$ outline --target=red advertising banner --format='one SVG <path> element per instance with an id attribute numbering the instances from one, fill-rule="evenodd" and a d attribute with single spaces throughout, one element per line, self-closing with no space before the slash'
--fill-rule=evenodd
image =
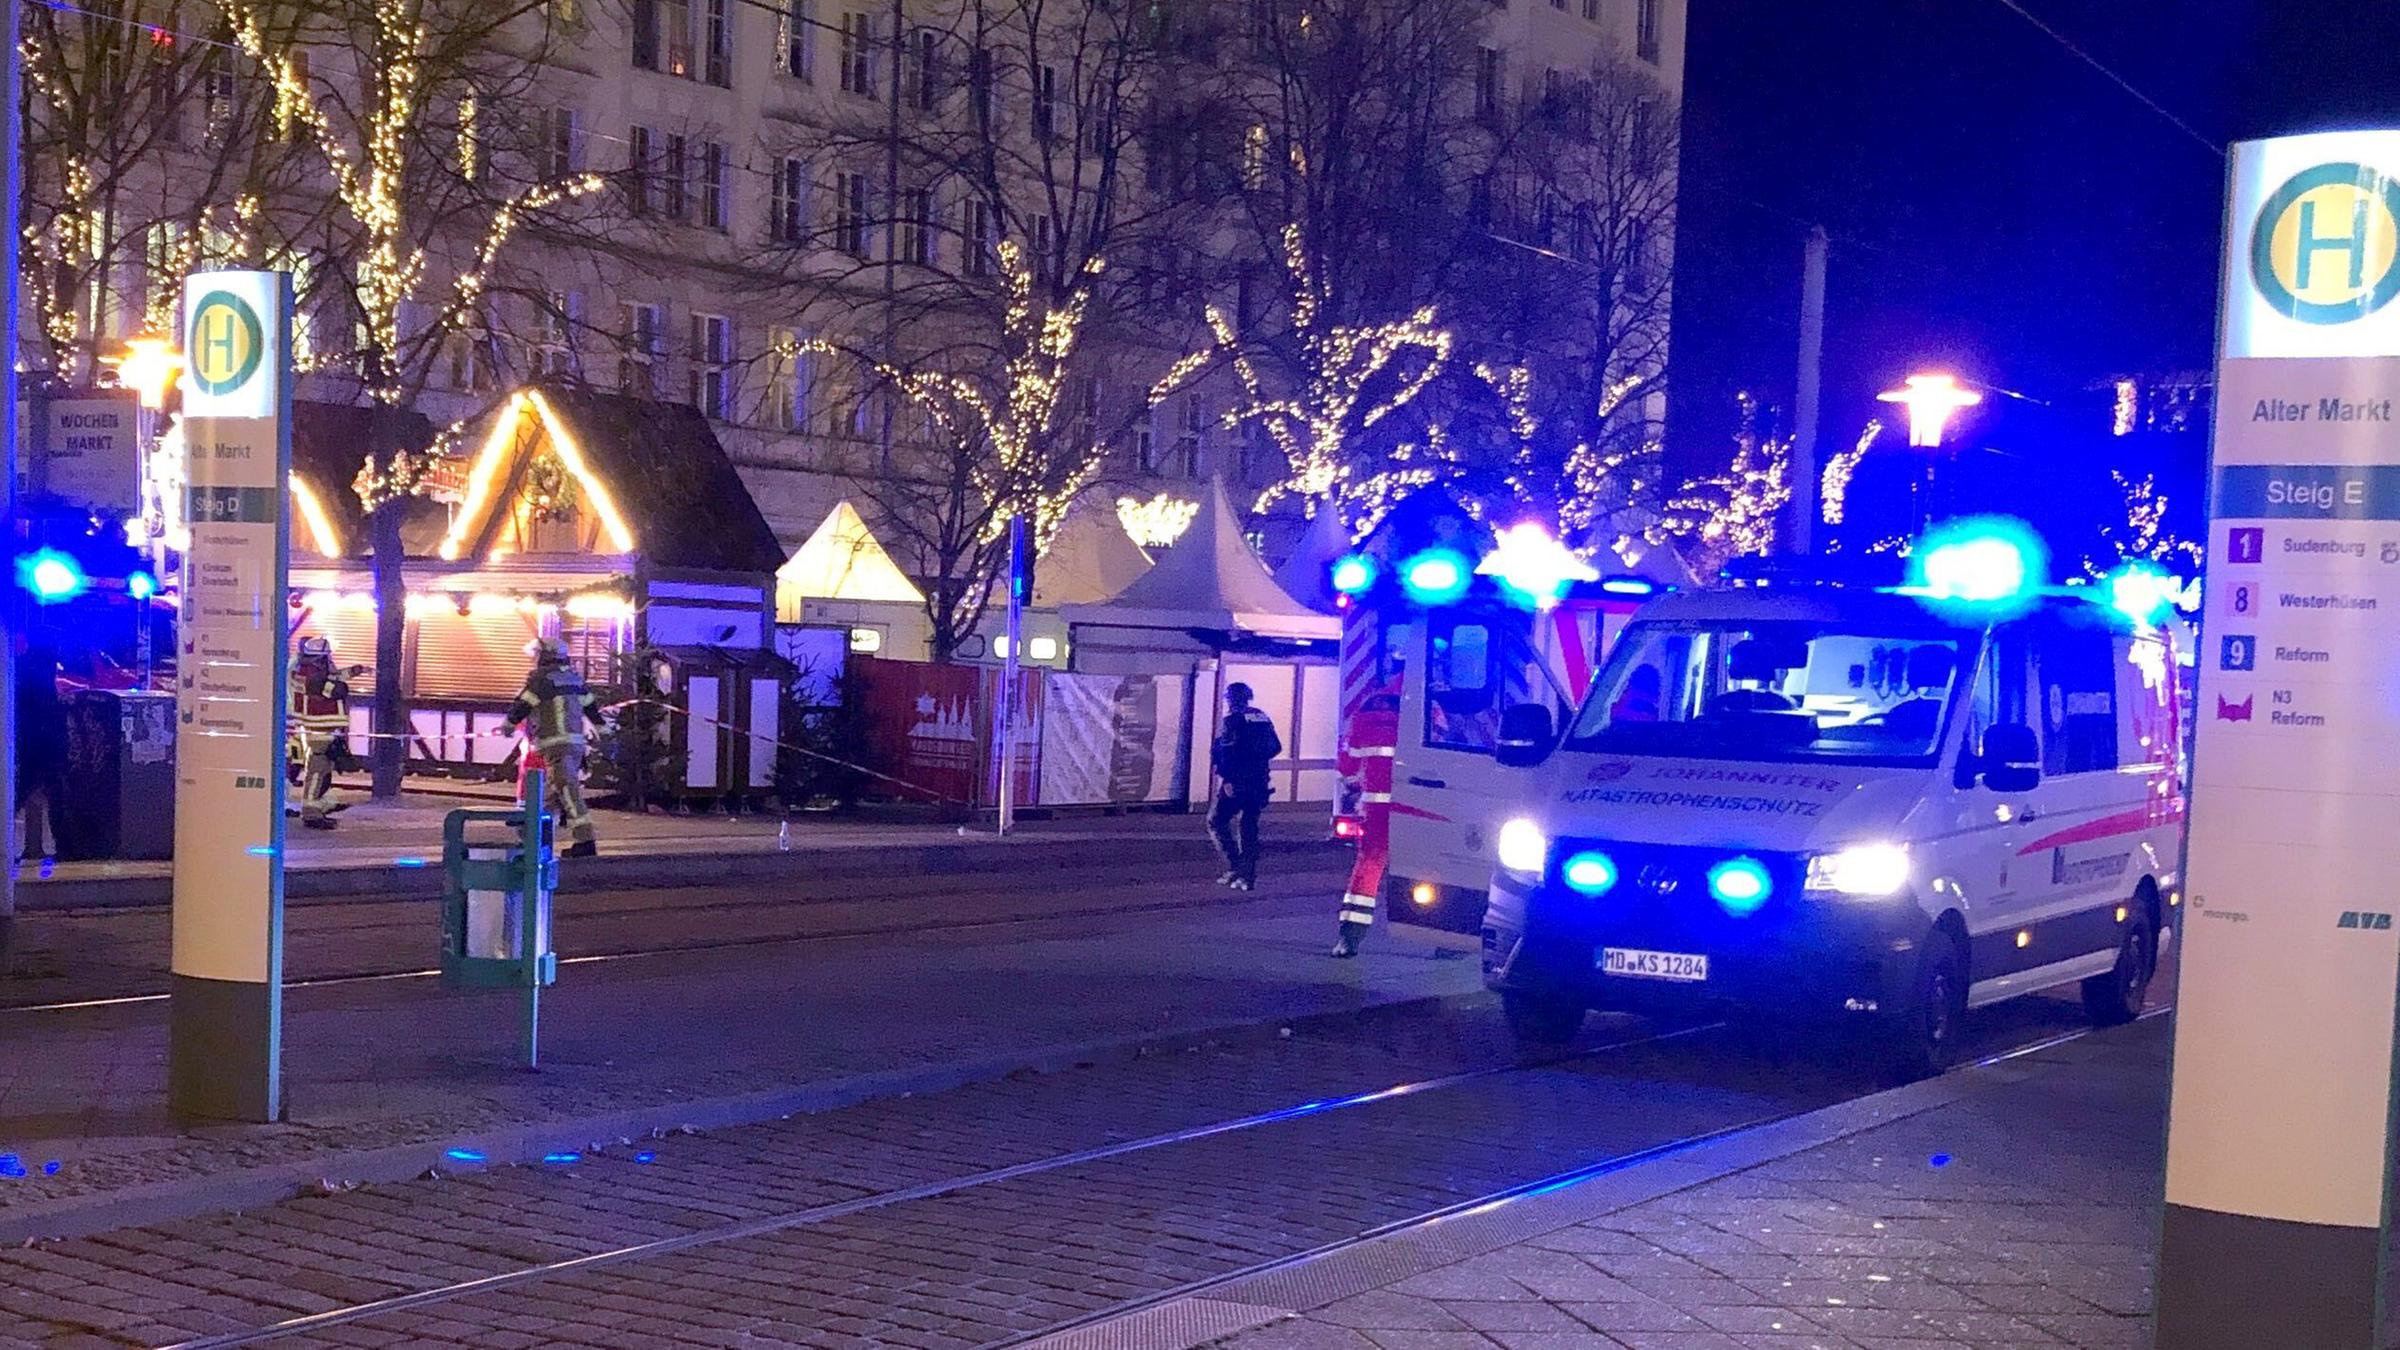
<path id="1" fill-rule="evenodd" d="M 981 682 L 978 668 L 866 658 L 856 664 L 862 678 L 871 766 L 920 789 L 915 793 L 887 781 L 880 786 L 907 800 L 973 802 L 989 761 L 984 748 Z"/>

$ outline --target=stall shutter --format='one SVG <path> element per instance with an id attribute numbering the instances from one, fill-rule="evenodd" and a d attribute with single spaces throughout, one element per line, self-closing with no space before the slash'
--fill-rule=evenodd
<path id="1" fill-rule="evenodd" d="M 685 786 L 694 791 L 714 790 L 719 787 L 719 721 L 723 718 L 720 703 L 721 681 L 717 676 L 694 676 L 686 682 L 686 709 L 688 714 L 687 755 Z"/>
<path id="2" fill-rule="evenodd" d="M 532 615 L 513 613 L 462 616 L 452 612 L 435 611 L 419 618 L 414 695 L 420 698 L 507 701 L 520 689 L 530 662 L 523 648 L 537 633 Z"/>

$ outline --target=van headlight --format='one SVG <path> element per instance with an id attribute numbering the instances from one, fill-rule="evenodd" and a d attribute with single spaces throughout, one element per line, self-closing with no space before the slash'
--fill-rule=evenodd
<path id="1" fill-rule="evenodd" d="M 1538 877 L 1545 869 L 1549 848 L 1549 840 L 1540 826 L 1532 819 L 1520 817 L 1508 820 L 1499 830 L 1496 841 L 1496 857 L 1500 868 L 1516 874 Z"/>
<path id="2" fill-rule="evenodd" d="M 1850 846 L 1838 851 L 1809 857 L 1804 888 L 1810 892 L 1859 897 L 1888 897 L 1906 888 L 1911 878 L 1911 862 L 1908 850 L 1900 844 L 1874 843 Z"/>

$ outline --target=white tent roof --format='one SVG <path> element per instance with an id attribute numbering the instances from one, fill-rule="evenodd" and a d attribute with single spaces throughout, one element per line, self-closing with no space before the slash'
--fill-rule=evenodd
<path id="1" fill-rule="evenodd" d="M 777 572 L 778 595 L 804 599 L 899 602 L 922 605 L 924 597 L 875 538 L 863 518 L 846 498 L 838 502 L 812 535 Z"/>
<path id="2" fill-rule="evenodd" d="M 1037 609 L 1098 602 L 1119 594 L 1153 567 L 1152 559 L 1127 534 L 1111 500 L 1098 493 L 1088 493 L 1071 506 L 1048 550 L 1036 564 L 1033 604 Z"/>
<path id="3" fill-rule="evenodd" d="M 1331 568 L 1336 561 L 1351 551 L 1353 543 L 1349 526 L 1342 519 L 1336 501 L 1329 500 L 1318 507 L 1318 511 L 1274 578 L 1284 591 L 1323 613 L 1336 610 L 1336 595 L 1331 586 Z"/>
<path id="4" fill-rule="evenodd" d="M 1280 587 L 1248 543 L 1221 482 L 1211 482 L 1193 524 L 1149 571 L 1106 602 L 1064 605 L 1061 613 L 1072 622 L 1151 628 L 1229 630 L 1270 637 L 1329 639 L 1339 637 L 1339 619 L 1311 610 Z"/>

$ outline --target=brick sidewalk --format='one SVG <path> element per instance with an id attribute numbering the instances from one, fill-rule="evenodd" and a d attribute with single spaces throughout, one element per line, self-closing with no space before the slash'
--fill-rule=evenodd
<path id="1" fill-rule="evenodd" d="M 2148 1350 L 2149 1275 L 2161 1196 L 2168 1024 L 2162 1018 L 1799 1117 L 1555 1190 L 1410 1229 L 1037 1344 L 1051 1350 L 1614 1350 Z"/>
<path id="2" fill-rule="evenodd" d="M 386 1178 L 421 1173 L 447 1145 L 473 1141 L 499 1161 L 606 1136 L 689 1122 L 728 1123 L 886 1093 L 931 1089 L 1133 1042 L 1474 990 L 1475 965 L 1390 947 L 1344 964 L 1323 957 L 1340 872 L 1318 870 L 1279 877 L 1255 897 L 1230 897 L 1197 877 L 1057 876 L 1044 884 L 1105 896 L 1111 887 L 1197 902 L 1178 911 L 1014 922 L 1005 926 L 732 948 L 570 970 L 545 1002 L 545 1070 L 529 1075 L 509 1067 L 513 1015 L 503 995 L 446 993 L 425 980 L 296 991 L 288 1002 L 287 1061 L 292 1120 L 279 1126 L 184 1127 L 164 1115 L 164 1011 L 155 1004 L 31 1016 L 6 1025 L 10 1053 L 0 1057 L 0 1153 L 18 1155 L 32 1176 L 0 1177 L 0 1234 L 90 1231 L 106 1204 L 133 1205 L 115 1223 L 259 1202 L 320 1176 Z M 988 905 L 988 890 L 957 901 Z M 947 901 L 927 895 L 928 916 Z"/>

